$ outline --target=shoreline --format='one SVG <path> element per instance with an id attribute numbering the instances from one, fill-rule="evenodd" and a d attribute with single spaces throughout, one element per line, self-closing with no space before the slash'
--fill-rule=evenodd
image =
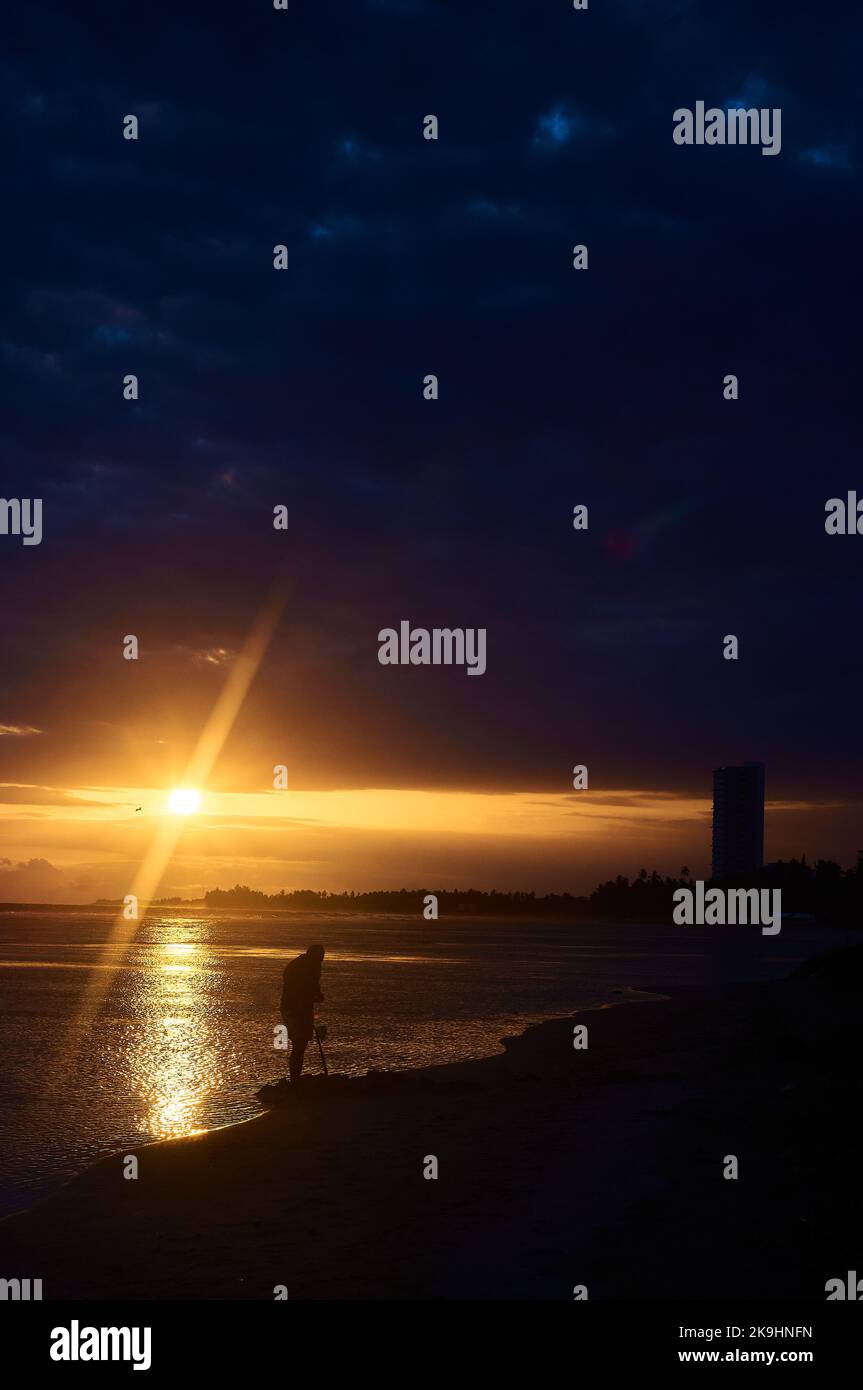
<path id="1" fill-rule="evenodd" d="M 140 1146 L 137 1181 L 124 1180 L 122 1153 L 102 1160 L 35 1205 L 0 1223 L 4 1267 L 43 1278 L 44 1299 L 266 1299 L 281 1285 L 293 1299 L 567 1299 L 583 1283 L 593 1298 L 821 1297 L 825 1279 L 852 1267 L 860 1236 L 848 1106 L 860 1036 L 855 990 L 842 997 L 843 968 L 826 983 L 819 970 L 767 983 L 686 987 L 670 998 L 616 1001 L 532 1026 L 490 1057 L 402 1072 L 307 1081 L 289 1103 L 203 1135 Z M 723 1181 L 722 1161 L 729 1152 L 739 1155 L 741 1181 Z M 588 1028 L 588 1049 L 574 1050 L 572 1029 L 582 1023 Z M 436 1181 L 422 1176 L 430 1155 L 438 1160 Z"/>
<path id="2" fill-rule="evenodd" d="M 391 1084 L 398 1086 L 427 1077 L 433 1079 L 439 1072 L 442 1076 L 456 1068 L 480 1066 L 506 1054 L 506 1043 L 517 1042 L 533 1029 L 569 1021 L 579 1014 L 603 1011 L 630 1002 L 670 1000 L 670 995 L 623 987 L 612 992 L 622 997 L 586 1006 L 571 1013 L 557 1015 L 527 1026 L 521 1033 L 500 1039 L 504 1052 L 430 1066 L 368 1072 L 364 1077 L 351 1073 L 329 1073 L 330 1090 L 349 1088 L 349 1093 L 360 1094 L 367 1076 L 391 1078 Z M 171 1138 L 157 1138 L 129 1147 L 118 1146 L 61 1180 L 57 1186 L 33 1199 L 27 1206 L 0 1215 L 0 1236 L 5 1223 L 28 1215 L 54 1199 L 59 1199 L 68 1188 L 96 1169 L 128 1153 L 137 1154 L 157 1147 L 203 1140 L 212 1135 L 260 1121 L 273 1110 L 282 1111 L 284 1098 L 262 1099 L 260 1094 L 275 1082 L 265 1082 L 256 1090 L 250 1089 L 249 1095 L 259 1106 L 257 1113 L 215 1125 L 188 1135 Z M 302 1079 L 303 1096 L 307 1099 L 320 1092 L 326 1079 L 318 1073 L 306 1072 Z"/>

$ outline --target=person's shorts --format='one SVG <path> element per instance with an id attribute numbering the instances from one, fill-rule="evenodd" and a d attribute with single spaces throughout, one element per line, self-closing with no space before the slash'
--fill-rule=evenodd
<path id="1" fill-rule="evenodd" d="M 284 1017 L 288 1028 L 288 1036 L 291 1041 L 297 1043 L 307 1043 L 312 1039 L 314 1032 L 314 1023 L 313 1016 L 288 1014 Z"/>

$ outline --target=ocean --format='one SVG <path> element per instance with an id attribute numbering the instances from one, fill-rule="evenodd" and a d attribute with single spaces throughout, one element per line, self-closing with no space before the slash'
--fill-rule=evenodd
<path id="1" fill-rule="evenodd" d="M 399 1069 L 493 1054 L 503 1038 L 536 1022 L 614 999 L 627 987 L 670 992 L 684 984 L 775 978 L 805 956 L 842 942 L 842 934 L 795 924 L 768 938 L 756 928 L 714 928 L 462 918 L 431 922 L 411 917 L 330 914 L 216 913 L 184 908 L 153 910 L 139 926 L 132 944 L 110 947 L 116 915 L 112 910 L 19 908 L 0 912 L 0 1215 L 28 1206 L 90 1163 L 111 1152 L 245 1120 L 260 1112 L 254 1093 L 261 1083 L 286 1073 L 288 1055 L 273 1048 L 283 964 L 315 940 L 326 947 L 319 1021 L 328 1023 L 327 1058 L 331 1071 L 359 1075 L 370 1069 Z M 96 1019 L 86 1022 L 81 1010 L 94 979 L 105 987 Z M 314 1043 L 307 1052 L 307 1069 L 321 1069 Z"/>

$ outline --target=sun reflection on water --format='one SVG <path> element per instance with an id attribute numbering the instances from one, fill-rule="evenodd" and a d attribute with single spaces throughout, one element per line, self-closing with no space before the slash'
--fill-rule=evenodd
<path id="1" fill-rule="evenodd" d="M 129 1051 L 129 1083 L 134 1094 L 144 1103 L 144 1113 L 138 1117 L 141 1128 L 153 1139 L 185 1137 L 203 1132 L 201 1114 L 205 1101 L 223 1082 L 219 1033 L 209 1018 L 216 963 L 205 955 L 200 944 L 168 941 L 156 945 L 154 966 L 142 973 L 140 991 L 136 1004 L 138 1023 Z"/>

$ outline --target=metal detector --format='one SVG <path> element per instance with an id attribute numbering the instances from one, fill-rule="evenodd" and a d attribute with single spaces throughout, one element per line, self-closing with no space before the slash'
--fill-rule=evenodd
<path id="1" fill-rule="evenodd" d="M 320 1026 L 314 1025 L 314 1032 L 318 1045 L 325 1076 L 328 1076 L 328 1068 L 322 1044 L 327 1035 L 327 1027 L 325 1024 Z"/>

